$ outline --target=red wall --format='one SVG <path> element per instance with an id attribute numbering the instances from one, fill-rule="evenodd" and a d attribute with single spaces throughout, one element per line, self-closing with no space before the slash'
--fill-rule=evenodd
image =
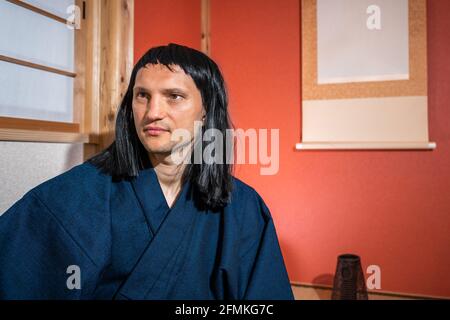
<path id="1" fill-rule="evenodd" d="M 234 124 L 241 128 L 280 128 L 280 170 L 275 176 L 261 176 L 257 165 L 238 166 L 236 175 L 254 187 L 262 195 L 272 212 L 291 281 L 318 284 L 331 284 L 338 254 L 350 252 L 361 256 L 364 271 L 368 265 L 375 264 L 381 267 L 381 290 L 397 292 L 450 297 L 450 254 L 450 107 L 450 64 L 449 59 L 450 1 L 428 0 L 429 116 L 430 140 L 438 143 L 435 151 L 295 151 L 294 147 L 301 139 L 301 114 L 300 15 L 299 0 L 245 0 L 213 0 L 211 22 L 211 55 L 221 66 L 229 88 L 231 113 Z M 178 42 L 200 48 L 200 5 L 198 0 L 187 6 L 188 1 L 150 1 L 136 0 L 135 51 L 137 56 L 153 45 L 170 42 Z M 172 4 L 177 4 L 176 8 L 168 10 Z"/>
<path id="2" fill-rule="evenodd" d="M 201 22 L 201 0 L 164 0 L 160 1 L 150 0 L 135 0 L 134 49 L 134 58 L 135 62 L 149 49 L 154 46 L 163 45 L 167 44 L 171 42 L 188 46 L 200 50 Z"/>

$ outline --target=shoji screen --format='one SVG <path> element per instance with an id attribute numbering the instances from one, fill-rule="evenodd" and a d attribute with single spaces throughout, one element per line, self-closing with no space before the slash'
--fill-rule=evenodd
<path id="1" fill-rule="evenodd" d="M 74 69 L 75 29 L 64 22 L 69 16 L 74 4 L 74 0 L 28 0 L 23 2 L 51 14 L 46 15 L 29 9 L 18 1 L 9 1 L 1 0 L 0 5 L 0 116 L 6 117 L 65 122 L 73 122 L 74 118 L 73 102 L 75 73 Z"/>

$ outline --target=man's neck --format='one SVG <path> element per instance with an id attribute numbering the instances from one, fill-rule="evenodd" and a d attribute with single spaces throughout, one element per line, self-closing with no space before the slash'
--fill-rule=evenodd
<path id="1" fill-rule="evenodd" d="M 152 164 L 163 192 L 167 203 L 170 208 L 175 201 L 181 188 L 181 179 L 186 165 L 174 163 L 171 159 L 170 155 L 160 154 L 149 154 L 150 160 Z"/>

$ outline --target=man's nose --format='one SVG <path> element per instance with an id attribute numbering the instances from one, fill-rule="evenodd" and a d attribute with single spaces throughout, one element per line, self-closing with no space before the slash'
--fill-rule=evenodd
<path id="1" fill-rule="evenodd" d="M 162 98 L 163 97 L 156 96 L 152 96 L 148 104 L 148 110 L 147 115 L 150 119 L 152 121 L 158 120 L 164 118 L 165 113 L 165 109 L 164 102 Z"/>

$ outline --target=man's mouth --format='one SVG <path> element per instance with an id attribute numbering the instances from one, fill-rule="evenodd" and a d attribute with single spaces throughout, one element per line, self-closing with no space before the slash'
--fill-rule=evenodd
<path id="1" fill-rule="evenodd" d="M 145 127 L 144 128 L 144 133 L 147 135 L 153 136 L 157 136 L 162 134 L 166 132 L 168 132 L 170 131 L 162 127 L 150 125 Z"/>

